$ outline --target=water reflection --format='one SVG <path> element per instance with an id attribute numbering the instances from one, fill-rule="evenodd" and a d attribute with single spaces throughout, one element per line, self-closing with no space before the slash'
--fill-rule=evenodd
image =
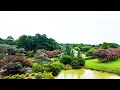
<path id="1" fill-rule="evenodd" d="M 62 70 L 57 77 L 54 78 L 56 79 L 120 79 L 120 76 L 118 75 L 109 73 L 103 72 L 92 70 L 81 68 L 83 69 L 75 70 Z"/>

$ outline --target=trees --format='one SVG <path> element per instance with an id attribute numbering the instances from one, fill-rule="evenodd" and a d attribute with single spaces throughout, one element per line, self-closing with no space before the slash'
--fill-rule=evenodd
<path id="1" fill-rule="evenodd" d="M 103 42 L 103 44 L 99 44 L 98 47 L 100 47 L 102 49 L 115 48 L 116 48 L 120 47 L 120 45 L 119 45 L 115 43 L 113 43 Z"/>
<path id="2" fill-rule="evenodd" d="M 69 45 L 67 43 L 66 46 L 66 54 L 69 55 L 71 54 L 71 49 Z"/>
<path id="3" fill-rule="evenodd" d="M 18 47 L 23 48 L 25 48 L 25 50 L 30 51 L 35 50 L 33 51 L 37 51 L 39 49 L 52 50 L 60 48 L 59 47 L 59 45 L 54 39 L 50 38 L 46 38 L 48 37 L 44 34 L 42 35 L 38 34 L 34 35 L 36 36 L 31 36 L 23 35 L 18 38 L 17 43 Z"/>

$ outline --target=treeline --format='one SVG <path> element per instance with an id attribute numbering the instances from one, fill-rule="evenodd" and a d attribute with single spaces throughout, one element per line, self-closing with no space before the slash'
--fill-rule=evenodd
<path id="1" fill-rule="evenodd" d="M 50 50 L 50 51 L 55 49 L 59 49 L 60 47 L 58 43 L 53 39 L 52 38 L 48 38 L 44 33 L 43 35 L 37 34 L 33 35 L 35 36 L 27 35 L 21 35 L 18 39 L 14 40 L 15 39 L 11 36 L 9 36 L 5 39 L 0 38 L 0 44 L 16 45 L 19 47 L 17 48 L 23 48 L 27 51 L 33 51 L 31 50 L 38 51 L 36 50 L 41 49 Z"/>

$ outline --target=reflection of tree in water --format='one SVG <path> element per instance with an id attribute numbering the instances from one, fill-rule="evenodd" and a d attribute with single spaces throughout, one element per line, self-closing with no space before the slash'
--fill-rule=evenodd
<path id="1" fill-rule="evenodd" d="M 63 71 L 64 75 L 64 78 L 67 79 L 80 79 L 80 77 L 84 74 L 85 70 L 86 69 L 81 68 L 83 69 L 75 70 L 76 69 L 72 70 L 67 70 Z"/>

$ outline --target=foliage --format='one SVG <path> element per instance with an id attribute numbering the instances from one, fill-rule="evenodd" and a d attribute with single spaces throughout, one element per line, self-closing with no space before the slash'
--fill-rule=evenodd
<path id="1" fill-rule="evenodd" d="M 60 62 L 62 63 L 66 65 L 66 64 L 70 64 L 72 62 L 73 58 L 72 57 L 67 55 L 63 55 L 62 57 L 61 55 Z"/>
<path id="2" fill-rule="evenodd" d="M 29 74 L 31 73 L 28 73 L 24 74 L 20 74 L 10 75 L 2 78 L 5 79 L 35 79 L 35 76 L 38 74 L 34 73 Z"/>
<path id="3" fill-rule="evenodd" d="M 51 62 L 51 60 L 46 56 L 48 55 L 42 52 L 40 53 L 36 53 L 34 57 L 34 61 L 39 63 L 39 62 L 43 63 L 47 62 Z"/>
<path id="4" fill-rule="evenodd" d="M 0 53 L 0 59 L 2 59 L 7 55 L 5 53 Z"/>
<path id="5" fill-rule="evenodd" d="M 80 64 L 79 64 L 78 60 L 73 60 L 71 63 L 72 68 L 75 69 L 79 69 L 80 68 Z"/>
<path id="6" fill-rule="evenodd" d="M 4 44 L 0 44 L 0 53 L 7 53 L 9 55 L 15 55 L 16 53 L 17 48 L 16 47 L 18 46 L 14 45 L 10 45 Z"/>
<path id="7" fill-rule="evenodd" d="M 115 60 L 115 59 L 120 57 L 120 48 L 108 48 L 110 49 L 105 49 L 99 50 L 94 53 L 95 56 L 98 57 L 101 62 L 112 61 L 110 60 Z"/>
<path id="8" fill-rule="evenodd" d="M 32 62 L 29 60 L 24 60 L 23 62 L 23 66 L 32 67 Z"/>
<path id="9" fill-rule="evenodd" d="M 42 73 L 40 72 L 34 77 L 37 79 L 53 79 L 54 78 L 52 74 L 52 72 L 46 72 Z"/>
<path id="10" fill-rule="evenodd" d="M 20 73 L 23 74 L 28 73 L 32 73 L 32 71 L 30 67 L 22 67 L 24 68 L 20 69 Z"/>
<path id="11" fill-rule="evenodd" d="M 12 75 L 4 77 L 3 79 L 24 79 L 24 75 L 14 74 L 16 75 L 14 75 L 10 76 Z"/>
<path id="12" fill-rule="evenodd" d="M 88 52 L 91 48 L 90 46 L 83 46 L 85 47 L 81 47 L 80 50 L 80 51 L 86 53 L 84 52 Z"/>
<path id="13" fill-rule="evenodd" d="M 71 51 L 71 49 L 69 45 L 70 44 L 66 44 L 66 54 L 69 55 L 70 55 Z"/>
<path id="14" fill-rule="evenodd" d="M 41 72 L 47 71 L 46 70 L 46 68 L 41 65 L 37 63 L 34 63 L 32 67 L 32 72 L 36 73 Z"/>
<path id="15" fill-rule="evenodd" d="M 34 57 L 34 53 L 35 54 L 33 50 L 32 51 L 28 51 L 27 54 L 28 57 Z"/>
<path id="16" fill-rule="evenodd" d="M 7 75 L 12 74 L 17 74 L 17 73 L 21 74 L 27 72 L 31 72 L 30 69 L 31 66 L 32 68 L 32 62 L 28 60 L 26 60 L 23 58 L 17 57 L 19 56 L 12 55 L 10 56 L 3 57 L 5 58 L 1 60 L 0 63 L 2 69 L 5 70 L 6 70 L 7 74 Z M 2 71 L 1 74 L 4 74 L 6 72 Z M 29 70 L 28 68 L 29 66 Z"/>
<path id="17" fill-rule="evenodd" d="M 98 47 L 100 47 L 102 49 L 115 48 L 119 48 L 120 46 L 118 44 L 114 43 L 103 42 L 103 43 L 98 45 Z"/>
<path id="18" fill-rule="evenodd" d="M 52 51 L 43 51 L 43 53 L 47 54 L 47 57 L 50 58 L 55 57 L 53 56 L 57 55 L 61 53 L 60 50 L 54 50 Z"/>
<path id="19" fill-rule="evenodd" d="M 51 72 L 52 72 L 53 77 L 54 76 L 57 76 L 60 71 L 63 67 L 63 65 L 59 62 L 55 62 L 48 64 L 47 68 L 49 69 L 46 71 Z"/>
<path id="20" fill-rule="evenodd" d="M 63 66 L 63 70 L 68 70 L 72 69 L 72 66 L 69 64 L 67 64 Z"/>
<path id="21" fill-rule="evenodd" d="M 86 59 L 82 58 L 78 60 L 80 66 L 84 66 L 85 64 L 85 60 Z"/>
<path id="22" fill-rule="evenodd" d="M 86 56 L 93 56 L 95 51 L 93 48 L 89 50 L 86 54 Z"/>
<path id="23" fill-rule="evenodd" d="M 18 47 L 25 48 L 25 50 L 30 51 L 32 50 L 37 51 L 39 49 L 52 50 L 60 48 L 59 47 L 59 45 L 54 39 L 50 38 L 46 38 L 48 37 L 44 34 L 42 35 L 38 34 L 34 35 L 36 36 L 32 36 L 28 35 L 30 36 L 24 35 L 20 36 L 18 39 L 17 41 L 16 39 L 16 42 L 18 46 Z"/>

